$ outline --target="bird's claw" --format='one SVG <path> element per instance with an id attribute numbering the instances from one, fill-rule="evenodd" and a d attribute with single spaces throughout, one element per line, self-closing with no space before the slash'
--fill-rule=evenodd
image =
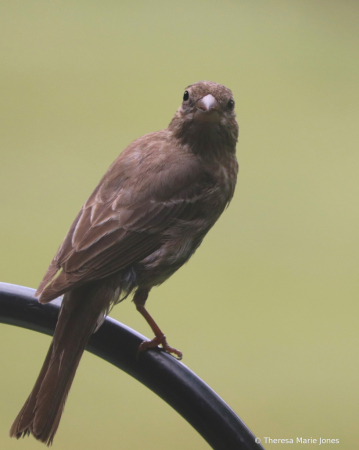
<path id="1" fill-rule="evenodd" d="M 172 347 L 167 343 L 166 337 L 167 336 L 163 335 L 161 336 L 155 336 L 152 340 L 148 341 L 143 341 L 140 345 L 137 352 L 138 357 L 141 352 L 145 351 L 150 348 L 154 348 L 158 346 L 159 345 L 161 345 L 164 350 L 168 353 L 175 357 L 178 361 L 182 359 L 182 352 Z"/>

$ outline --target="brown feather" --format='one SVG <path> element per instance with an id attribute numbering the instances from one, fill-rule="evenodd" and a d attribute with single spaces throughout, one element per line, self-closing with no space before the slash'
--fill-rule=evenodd
<path id="1" fill-rule="evenodd" d="M 109 282 L 105 287 L 102 283 L 89 285 L 83 288 L 73 290 L 64 296 L 58 323 L 54 335 L 53 340 L 41 371 L 31 394 L 15 421 L 10 431 L 10 435 L 18 438 L 29 433 L 33 434 L 37 439 L 50 445 L 56 432 L 68 393 L 70 388 L 78 365 L 87 342 L 102 314 L 107 311 L 112 301 L 119 295 Z"/>
<path id="2" fill-rule="evenodd" d="M 51 263 L 36 293 L 41 303 L 46 303 L 63 294 L 64 300 L 52 343 L 34 388 L 11 428 L 10 435 L 18 438 L 31 433 L 38 439 L 50 445 L 57 429 L 68 393 L 87 341 L 112 306 L 136 289 L 135 300 L 146 298 L 151 288 L 162 283 L 190 258 L 232 198 L 236 182 L 238 167 L 235 155 L 238 130 L 234 109 L 228 106 L 233 101 L 231 91 L 223 86 L 210 82 L 200 82 L 186 88 L 190 93 L 188 100 L 183 102 L 167 129 L 144 136 L 131 143 L 112 164 L 77 216 Z M 210 123 L 203 120 L 202 99 L 209 94 L 215 102 L 215 116 L 218 120 Z"/>
<path id="3" fill-rule="evenodd" d="M 187 165 L 183 161 L 172 177 L 167 177 L 168 186 L 163 195 L 163 180 L 158 178 L 156 182 L 150 172 L 146 171 L 140 182 L 142 195 L 140 200 L 134 201 L 138 185 L 135 181 L 135 176 L 127 178 L 115 197 L 112 191 L 110 198 L 114 207 L 110 207 L 108 203 L 96 203 L 97 198 L 104 199 L 108 183 L 113 184 L 112 172 L 114 166 L 118 164 L 120 174 L 122 166 L 127 164 L 123 161 L 128 153 L 123 152 L 115 163 L 109 170 L 110 177 L 104 177 L 84 207 L 74 223 L 53 261 L 51 272 L 47 273 L 37 293 L 43 303 L 50 301 L 73 287 L 81 285 L 89 281 L 107 276 L 135 262 L 145 258 L 162 244 L 161 235 L 153 237 L 155 233 L 163 232 L 177 219 L 184 218 L 192 207 L 191 200 L 198 200 L 199 186 L 205 172 L 195 157 L 191 156 L 187 158 Z M 162 171 L 158 169 L 159 174 L 168 171 L 172 166 L 171 152 L 168 152 L 168 157 L 161 162 Z M 62 270 L 52 283 L 50 277 L 56 273 L 54 267 Z M 101 275 L 97 268 L 100 260 L 102 265 Z M 148 150 L 146 146 L 140 149 L 144 154 Z M 169 191 L 171 200 L 167 201 Z M 106 267 L 111 268 L 106 273 Z"/>

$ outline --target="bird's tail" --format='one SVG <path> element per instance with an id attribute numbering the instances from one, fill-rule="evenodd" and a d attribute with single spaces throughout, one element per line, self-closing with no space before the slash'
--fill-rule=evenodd
<path id="1" fill-rule="evenodd" d="M 34 387 L 23 407 L 14 422 L 10 430 L 10 436 L 18 438 L 31 434 L 37 439 L 47 444 L 51 445 L 58 427 L 66 399 L 72 383 L 78 365 L 86 345 L 91 335 L 95 330 L 99 322 L 108 309 L 114 298 L 114 290 L 105 284 L 101 283 L 75 289 L 65 294 L 53 339 L 44 363 Z"/>

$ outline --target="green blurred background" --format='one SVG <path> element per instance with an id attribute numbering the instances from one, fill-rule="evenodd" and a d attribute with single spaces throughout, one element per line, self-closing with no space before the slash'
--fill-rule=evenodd
<path id="1" fill-rule="evenodd" d="M 331 0 L 113 1 L 108 0 L 36 1 L 0 1 L 1 88 L 1 169 L 0 280 L 36 288 L 75 215 L 110 164 L 125 146 L 140 135 L 166 127 L 180 104 L 185 86 L 203 78 L 227 85 L 234 93 L 240 130 L 238 157 L 240 163 L 239 182 L 233 202 L 188 265 L 151 294 L 148 306 L 173 345 L 184 351 L 184 363 L 202 377 L 240 416 L 259 438 L 339 438 L 339 449 L 356 448 L 358 437 L 358 296 L 359 38 L 359 2 Z M 112 448 L 137 450 L 182 449 L 209 449 L 204 440 L 170 407 L 133 379 L 93 355 L 85 354 L 81 362 L 54 445 L 59 450 Z M 33 386 L 50 341 L 48 336 L 0 324 L 1 353 L 0 390 L 0 449 L 32 449 L 42 447 L 33 439 L 9 440 L 8 429 Z M 115 308 L 110 315 L 150 337 L 148 327 L 129 300 Z"/>

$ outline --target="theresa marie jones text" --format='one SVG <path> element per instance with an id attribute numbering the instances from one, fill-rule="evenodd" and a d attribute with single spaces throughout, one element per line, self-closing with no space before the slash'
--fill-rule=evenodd
<path id="1" fill-rule="evenodd" d="M 263 437 L 261 441 L 265 444 L 313 444 L 322 445 L 339 444 L 339 439 L 333 438 L 326 438 L 322 437 L 316 438 L 311 437 L 309 438 L 305 437 L 287 438 L 281 438 Z M 257 438 L 256 442 L 260 442 L 258 438 Z"/>

